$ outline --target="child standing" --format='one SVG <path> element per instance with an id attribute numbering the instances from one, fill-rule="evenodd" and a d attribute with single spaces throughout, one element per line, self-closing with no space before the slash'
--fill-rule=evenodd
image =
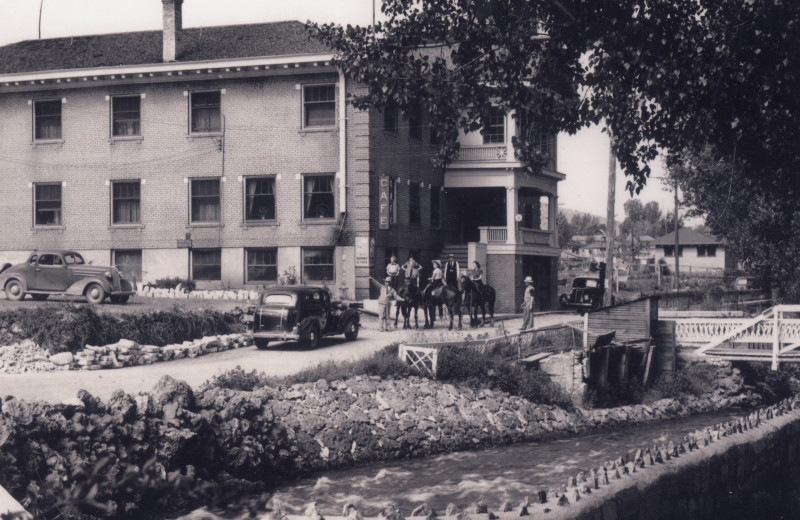
<path id="1" fill-rule="evenodd" d="M 381 321 L 381 326 L 380 331 L 390 331 L 390 317 L 391 301 L 404 301 L 391 286 L 392 280 L 392 276 L 386 276 L 384 285 L 381 286 L 380 295 L 378 301 L 379 309 L 379 313 Z"/>

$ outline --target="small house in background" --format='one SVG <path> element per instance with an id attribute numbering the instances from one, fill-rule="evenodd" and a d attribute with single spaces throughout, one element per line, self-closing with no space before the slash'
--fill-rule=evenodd
<path id="1" fill-rule="evenodd" d="M 728 252 L 726 246 L 726 241 L 696 231 L 689 228 L 680 228 L 678 236 L 679 241 L 677 254 L 679 259 L 681 271 L 695 269 L 699 272 L 706 272 L 714 270 L 736 269 L 736 262 Z M 655 254 L 657 263 L 663 258 L 668 266 L 675 268 L 675 232 L 671 232 L 655 240 Z"/>

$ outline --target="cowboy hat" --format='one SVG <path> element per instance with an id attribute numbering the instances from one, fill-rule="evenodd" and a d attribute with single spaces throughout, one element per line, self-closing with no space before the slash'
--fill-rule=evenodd
<path id="1" fill-rule="evenodd" d="M 385 282 L 390 282 L 392 281 L 392 277 L 388 276 L 385 278 Z"/>
<path id="2" fill-rule="evenodd" d="M 453 258 L 456 256 L 452 253 L 451 252 L 448 256 L 450 257 L 448 258 Z"/>
<path id="3" fill-rule="evenodd" d="M 441 263 L 439 260 L 433 260 L 433 263 L 439 267 L 441 267 L 442 264 Z"/>
<path id="4" fill-rule="evenodd" d="M 533 284 L 534 282 L 531 276 L 526 276 L 524 280 L 524 283 L 529 283 Z"/>

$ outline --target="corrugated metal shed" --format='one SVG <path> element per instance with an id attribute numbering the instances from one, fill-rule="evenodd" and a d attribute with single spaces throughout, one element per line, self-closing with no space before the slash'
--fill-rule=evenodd
<path id="1" fill-rule="evenodd" d="M 658 298 L 650 296 L 601 309 L 590 313 L 588 319 L 588 326 L 590 334 L 603 334 L 616 330 L 615 341 L 620 342 L 633 342 L 647 340 L 655 336 L 656 326 L 658 319 Z"/>

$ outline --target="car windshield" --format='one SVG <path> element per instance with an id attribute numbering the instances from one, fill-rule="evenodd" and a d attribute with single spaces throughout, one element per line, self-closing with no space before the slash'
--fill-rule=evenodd
<path id="1" fill-rule="evenodd" d="M 81 265 L 85 263 L 81 255 L 77 253 L 65 253 L 64 256 L 64 260 L 66 264 L 71 265 L 69 264 Z"/>
<path id="2" fill-rule="evenodd" d="M 264 296 L 263 301 L 264 304 L 281 305 L 285 305 L 292 304 L 293 300 L 293 296 L 289 294 L 268 294 Z"/>
<path id="3" fill-rule="evenodd" d="M 573 281 L 573 288 L 598 288 L 598 280 L 594 279 L 578 278 Z"/>

